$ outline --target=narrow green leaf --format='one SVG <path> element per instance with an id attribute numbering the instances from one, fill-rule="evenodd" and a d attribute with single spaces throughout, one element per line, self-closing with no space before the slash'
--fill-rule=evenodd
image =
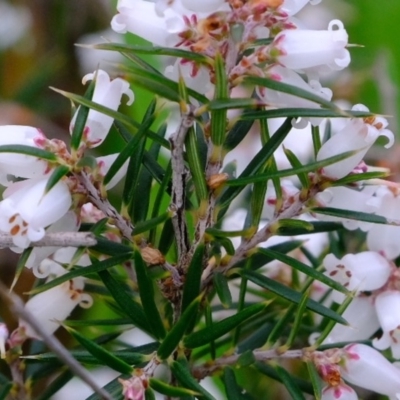
<path id="1" fill-rule="evenodd" d="M 152 219 L 157 217 L 161 212 L 161 206 L 165 197 L 168 196 L 168 188 L 170 184 L 171 180 L 172 172 L 171 162 L 169 162 L 167 167 L 163 178 L 154 201 L 151 216 Z M 157 230 L 153 227 L 149 235 L 149 243 L 156 244 L 156 238 Z M 170 222 L 171 224 L 171 219 Z"/>
<path id="2" fill-rule="evenodd" d="M 156 397 L 154 392 L 149 386 L 145 391 L 145 396 L 144 400 L 156 400 Z"/>
<path id="3" fill-rule="evenodd" d="M 22 154 L 32 156 L 44 160 L 52 162 L 57 162 L 57 156 L 53 153 L 49 151 L 38 148 L 32 146 L 24 145 L 12 144 L 14 145 L 0 145 L 0 153 L 11 153 Z"/>
<path id="4" fill-rule="evenodd" d="M 291 165 L 294 169 L 299 168 L 301 168 L 303 164 L 300 161 L 297 157 L 291 150 L 284 148 L 284 152 L 287 158 Z M 307 174 L 308 173 L 302 172 L 297 174 L 298 177 L 303 188 L 309 188 L 310 186 L 310 179 Z"/>
<path id="5" fill-rule="evenodd" d="M 235 123 L 226 136 L 226 138 L 223 146 L 225 151 L 230 151 L 234 149 L 244 138 L 248 134 L 250 130 L 253 125 L 254 121 L 250 120 L 246 120 L 245 117 L 249 112 L 249 110 L 243 110 L 245 111 L 241 114 L 241 118 Z"/>
<path id="6" fill-rule="evenodd" d="M 48 400 L 54 398 L 53 395 L 56 393 L 68 383 L 74 376 L 72 372 L 68 369 L 59 374 L 57 377 L 48 384 L 46 386 L 35 399 L 36 400 Z"/>
<path id="7" fill-rule="evenodd" d="M 277 230 L 276 234 L 280 236 L 295 236 L 305 234 L 324 232 L 335 231 L 339 229 L 343 229 L 343 225 L 338 222 L 312 221 L 308 221 L 288 219 L 283 219 L 279 221 L 279 226 Z"/>
<path id="8" fill-rule="evenodd" d="M 133 370 L 131 366 L 121 359 L 117 357 L 103 347 L 91 340 L 85 337 L 75 330 L 69 327 L 65 327 L 70 334 L 90 353 L 100 361 L 106 366 L 119 372 L 125 374 L 131 374 Z"/>
<path id="9" fill-rule="evenodd" d="M 214 61 L 215 75 L 215 100 L 228 99 L 228 77 L 226 71 L 225 64 L 222 56 L 220 53 L 216 53 Z M 211 111 L 211 140 L 215 146 L 222 146 L 225 139 L 226 130 L 227 126 L 227 109 L 220 109 Z"/>
<path id="10" fill-rule="evenodd" d="M 286 119 L 285 121 L 263 148 L 259 151 L 253 159 L 248 165 L 237 180 L 244 179 L 252 178 L 265 164 L 282 142 L 288 134 L 292 128 L 292 125 L 290 119 Z M 229 187 L 224 193 L 219 201 L 221 208 L 227 207 L 236 196 L 241 192 L 242 188 L 234 187 Z M 229 185 L 232 186 L 240 186 L 238 185 Z M 235 182 L 235 180 L 229 182 Z"/>
<path id="11" fill-rule="evenodd" d="M 253 84 L 258 86 L 265 87 L 269 89 L 288 94 L 314 102 L 329 109 L 333 110 L 341 114 L 342 116 L 346 117 L 350 116 L 346 112 L 340 109 L 335 103 L 328 101 L 321 97 L 307 90 L 302 89 L 296 86 L 291 85 L 271 79 L 252 76 L 245 76 L 243 79 L 243 83 Z"/>
<path id="12" fill-rule="evenodd" d="M 322 388 L 321 379 L 316 369 L 315 365 L 311 362 L 306 362 L 307 368 L 312 385 L 313 385 L 315 400 L 321 400 Z"/>
<path id="13" fill-rule="evenodd" d="M 302 294 L 280 283 L 254 271 L 248 270 L 242 270 L 241 275 L 247 278 L 264 289 L 268 290 L 289 301 L 297 304 L 301 302 Z M 311 299 L 307 300 L 307 308 L 317 313 L 330 319 L 340 323 L 346 325 L 348 324 L 346 320 L 335 312 Z"/>
<path id="14" fill-rule="evenodd" d="M 152 356 L 133 352 L 128 349 L 123 350 L 115 350 L 110 354 L 115 357 L 124 362 L 127 366 L 134 365 L 139 365 L 150 361 Z M 96 365 L 104 365 L 105 362 L 102 357 L 89 351 L 79 350 L 69 350 L 71 355 L 78 361 L 85 364 Z M 45 362 L 54 361 L 58 360 L 57 356 L 53 353 L 44 353 L 28 356 L 20 357 L 28 362 Z M 102 349 L 104 348 L 100 346 Z"/>
<path id="15" fill-rule="evenodd" d="M 131 259 L 133 253 L 125 253 L 118 256 L 112 257 L 102 261 L 96 262 L 91 265 L 84 268 L 77 268 L 50 281 L 31 290 L 27 293 L 31 295 L 35 294 L 40 293 L 63 283 L 77 277 L 81 277 L 100 272 L 107 269 Z"/>
<path id="16" fill-rule="evenodd" d="M 54 169 L 49 178 L 45 188 L 45 193 L 47 193 L 65 176 L 70 172 L 70 170 L 68 166 L 60 165 Z"/>
<path id="17" fill-rule="evenodd" d="M 199 152 L 197 139 L 195 131 L 193 127 L 189 129 L 189 130 L 186 136 L 185 144 L 186 152 L 188 160 L 189 168 L 191 173 L 197 196 L 199 201 L 204 200 L 208 198 L 208 190 L 205 178 L 204 169 L 201 161 Z"/>
<path id="18" fill-rule="evenodd" d="M 147 332 L 151 332 L 151 329 L 148 323 L 147 318 L 144 312 L 142 307 L 127 294 L 123 286 L 117 281 L 116 281 L 108 271 L 104 270 L 97 273 L 109 291 L 115 301 L 119 306 L 126 316 L 127 316 L 132 320 L 133 324 Z"/>
<path id="19" fill-rule="evenodd" d="M 315 159 L 322 145 L 321 142 L 321 138 L 319 128 L 319 126 L 313 126 L 312 124 L 311 129 L 313 143 L 314 155 Z"/>
<path id="20" fill-rule="evenodd" d="M 344 114 L 349 117 L 362 118 L 373 116 L 376 114 L 370 112 L 347 110 L 333 110 L 329 109 L 307 108 L 277 108 L 279 109 L 265 110 L 250 110 L 242 115 L 241 119 L 244 120 L 252 121 L 265 118 L 286 118 L 290 117 L 293 118 L 304 117 L 327 118 L 342 118 Z"/>
<path id="21" fill-rule="evenodd" d="M 127 254 L 133 251 L 131 247 L 123 244 L 111 241 L 102 236 L 96 236 L 97 243 L 96 246 L 91 247 L 92 250 L 97 251 L 103 254 L 108 255 L 114 256 L 123 254 Z"/>
<path id="22" fill-rule="evenodd" d="M 159 393 L 169 397 L 174 397 L 195 396 L 200 395 L 200 393 L 186 388 L 173 386 L 168 384 L 165 382 L 155 378 L 150 378 L 149 383 L 150 383 L 150 387 Z"/>
<path id="23" fill-rule="evenodd" d="M 215 286 L 217 293 L 223 307 L 227 309 L 232 307 L 232 296 L 229 287 L 228 282 L 226 278 L 223 274 L 219 273 L 215 273 L 213 277 L 214 286 Z"/>
<path id="24" fill-rule="evenodd" d="M 187 308 L 194 300 L 200 293 L 201 281 L 201 275 L 203 271 L 204 258 L 205 254 L 205 247 L 204 243 L 199 243 L 195 251 L 187 271 L 187 273 L 183 289 L 182 302 L 182 312 L 184 312 Z"/>
<path id="25" fill-rule="evenodd" d="M 141 124 L 121 113 L 121 121 L 116 119 L 114 121 L 114 125 L 123 140 L 127 143 L 132 139 L 133 133 L 137 131 L 140 128 Z M 146 134 L 149 138 L 158 143 L 164 148 L 169 149 L 170 145 L 169 141 L 164 138 L 160 136 L 156 133 L 149 129 Z"/>
<path id="26" fill-rule="evenodd" d="M 31 254 L 33 250 L 33 248 L 28 248 L 23 251 L 23 252 L 19 258 L 17 264 L 15 272 L 13 281 L 10 288 L 10 292 L 14 287 L 18 281 L 19 278 L 21 274 L 25 269 L 25 268 L 27 261 Z"/>
<path id="27" fill-rule="evenodd" d="M 135 135 L 131 139 L 124 147 L 115 160 L 106 174 L 104 178 L 104 184 L 107 185 L 124 164 L 128 158 L 132 156 L 135 157 L 137 149 L 142 141 L 143 138 L 154 120 L 154 117 L 151 117 L 143 122 Z"/>
<path id="28" fill-rule="evenodd" d="M 290 332 L 289 336 L 284 346 L 287 348 L 291 348 L 293 344 L 298 337 L 298 333 L 300 330 L 303 323 L 303 317 L 306 309 L 307 303 L 309 296 L 309 290 L 307 290 L 302 293 L 302 297 L 297 307 L 296 306 L 295 318 L 292 326 Z"/>
<path id="29" fill-rule="evenodd" d="M 165 338 L 162 342 L 158 350 L 157 354 L 160 359 L 164 360 L 168 358 L 176 348 L 184 335 L 186 330 L 188 326 L 192 324 L 192 320 L 196 318 L 198 308 L 201 301 L 201 296 L 198 296 L 185 310 L 177 322 L 167 334 Z"/>
<path id="30" fill-rule="evenodd" d="M 78 149 L 81 144 L 82 138 L 85 128 L 87 119 L 90 109 L 86 106 L 81 105 L 78 109 L 77 115 L 74 124 L 72 131 L 70 145 L 72 150 L 75 151 Z M 88 87 L 85 93 L 84 98 L 90 100 L 92 99 L 96 84 L 97 74 L 96 70 L 94 77 Z"/>
<path id="31" fill-rule="evenodd" d="M 131 81 L 137 85 L 151 92 L 174 102 L 180 103 L 181 97 L 179 96 L 178 83 L 165 77 L 165 76 L 133 66 L 129 66 L 128 74 L 130 74 Z M 209 100 L 204 96 L 193 90 L 188 88 L 188 94 L 197 100 L 201 103 L 207 103 Z"/>
<path id="32" fill-rule="evenodd" d="M 124 400 L 124 396 L 122 392 L 122 385 L 119 381 L 122 377 L 123 376 L 119 376 L 104 386 L 103 389 L 110 394 L 110 397 L 114 400 Z M 96 393 L 93 394 L 86 398 L 86 400 L 105 400 L 101 396 Z M 125 376 L 125 379 L 129 379 L 129 376 Z"/>
<path id="33" fill-rule="evenodd" d="M 263 248 L 257 248 L 256 252 L 249 258 L 242 260 L 235 264 L 235 268 L 244 268 L 248 262 L 249 269 L 256 270 L 264 266 L 268 263 L 274 260 L 272 257 L 265 254 L 260 251 Z M 297 240 L 292 240 L 294 241 L 289 241 L 268 247 L 267 249 L 273 250 L 282 253 L 288 253 L 300 247 L 303 243 L 303 241 Z"/>
<path id="34" fill-rule="evenodd" d="M 243 396 L 243 389 L 237 384 L 234 372 L 233 371 L 230 367 L 225 367 L 224 370 L 223 379 L 224 385 L 226 392 L 226 398 L 230 400 L 244 400 L 247 398 Z"/>
<path id="35" fill-rule="evenodd" d="M 180 361 L 173 361 L 170 366 L 173 374 L 182 385 L 196 392 L 201 393 L 195 397 L 200 399 L 211 400 L 217 400 L 207 391 L 206 391 L 192 375 L 187 366 L 183 365 Z"/>
<path id="36" fill-rule="evenodd" d="M 259 251 L 271 257 L 276 260 L 288 265 L 297 270 L 318 281 L 319 281 L 336 290 L 347 295 L 350 293 L 346 288 L 336 281 L 333 280 L 327 276 L 315 269 L 301 262 L 294 258 L 284 254 L 271 250 L 263 249 Z"/>
<path id="37" fill-rule="evenodd" d="M 231 186 L 241 186 L 258 182 L 262 182 L 268 179 L 276 178 L 280 178 L 297 175 L 300 173 L 305 173 L 312 172 L 331 164 L 337 163 L 337 162 L 355 155 L 359 151 L 351 151 L 316 162 L 310 163 L 304 166 L 297 168 L 288 169 L 280 170 L 276 172 L 272 172 L 267 174 L 258 174 L 254 176 L 248 176 L 242 177 L 243 173 L 238 179 L 227 180 L 226 185 Z M 271 140 L 276 136 L 274 135 Z"/>
<path id="38" fill-rule="evenodd" d="M 185 347 L 190 348 L 195 348 L 206 344 L 213 340 L 217 339 L 229 332 L 243 322 L 266 309 L 270 302 L 265 302 L 251 305 L 238 313 L 223 320 L 215 323 L 210 327 L 201 329 L 185 337 L 184 342 Z"/>
<path id="39" fill-rule="evenodd" d="M 134 228 L 132 234 L 134 235 L 138 235 L 140 234 L 148 231 L 155 228 L 166 221 L 171 218 L 171 214 L 170 212 L 166 212 L 154 218 L 137 223 Z"/>
<path id="40" fill-rule="evenodd" d="M 368 172 L 356 174 L 352 174 L 338 180 L 330 182 L 332 186 L 342 186 L 366 180 L 373 179 L 382 179 L 387 177 L 391 175 L 391 171 L 371 171 L 373 172 Z"/>
<path id="41" fill-rule="evenodd" d="M 242 108 L 249 109 L 258 107 L 265 106 L 265 103 L 255 98 L 229 98 L 225 96 L 211 101 L 204 106 L 208 111 L 218 111 L 225 110 Z M 224 70 L 225 76 L 226 74 Z"/>
<path id="42" fill-rule="evenodd" d="M 165 223 L 159 239 L 158 248 L 162 254 L 167 254 L 170 248 L 175 241 L 175 235 L 173 226 L 172 221 L 171 219 L 167 219 Z"/>
<path id="43" fill-rule="evenodd" d="M 6 380 L 8 381 L 3 381 L 1 382 L 0 391 L 0 400 L 5 400 L 7 399 L 10 392 L 13 387 L 13 382 Z"/>
<path id="44" fill-rule="evenodd" d="M 326 207 L 314 207 L 310 209 L 311 213 L 327 215 L 342 218 L 361 221 L 374 223 L 379 224 L 383 224 L 396 226 L 400 226 L 400 220 L 388 219 L 382 216 L 363 212 L 345 210 L 341 209 Z"/>
<path id="45" fill-rule="evenodd" d="M 284 382 L 282 377 L 275 368 L 268 364 L 263 362 L 256 362 L 255 365 L 256 369 L 263 374 L 279 382 Z M 296 383 L 297 386 L 304 392 L 312 395 L 313 394 L 313 390 L 312 386 L 308 381 L 295 377 L 296 376 L 291 376 L 291 380 Z"/>
<path id="46" fill-rule="evenodd" d="M 156 175 L 159 182 L 161 182 L 165 172 L 159 165 L 157 162 L 161 145 L 157 142 L 153 142 L 148 152 L 144 151 L 142 159 L 142 163 L 145 168 L 141 168 L 135 190 L 138 196 L 139 193 L 141 201 L 137 201 L 133 203 L 133 219 L 136 223 L 137 228 L 138 223 L 146 220 L 147 218 L 151 202 L 151 196 L 153 179 Z M 166 125 L 163 125 L 157 132 L 160 136 L 164 137 L 166 130 Z M 146 162 L 144 159 L 146 156 Z"/>
<path id="47" fill-rule="evenodd" d="M 147 267 L 143 260 L 139 250 L 136 250 L 134 254 L 135 269 L 139 288 L 139 292 L 143 309 L 149 325 L 154 335 L 157 339 L 161 339 L 165 337 L 166 332 L 158 309 L 156 303 L 153 282 L 149 277 L 147 271 Z"/>
<path id="48" fill-rule="evenodd" d="M 292 378 L 292 377 L 285 369 L 278 365 L 275 368 L 283 384 L 288 391 L 291 397 L 291 399 L 296 400 L 305 400 L 305 396 Z"/>
<path id="49" fill-rule="evenodd" d="M 170 56 L 180 58 L 197 62 L 211 65 L 213 64 L 213 60 L 205 55 L 178 48 L 172 47 L 150 46 L 131 45 L 124 43 L 102 43 L 87 46 L 83 45 L 82 47 L 86 47 L 105 50 L 109 50 L 118 51 L 126 53 L 144 54 L 153 55 L 159 55 Z"/>

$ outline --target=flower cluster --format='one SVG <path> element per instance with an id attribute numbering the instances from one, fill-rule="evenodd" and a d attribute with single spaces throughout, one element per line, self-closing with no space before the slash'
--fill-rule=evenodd
<path id="1" fill-rule="evenodd" d="M 62 140 L 48 139 L 39 129 L 28 126 L 0 126 L 0 144 L 16 148 L 0 154 L 0 183 L 7 188 L 3 191 L 3 199 L 0 203 L 0 231 L 12 236 L 13 250 L 19 253 L 45 237 L 46 233 L 66 232 L 77 232 L 82 221 L 90 219 L 99 220 L 105 216 L 90 203 L 85 206 L 90 194 L 87 189 L 77 178 L 77 174 L 81 169 L 78 164 L 88 150 L 101 144 L 108 134 L 114 118 L 90 109 L 86 119 L 80 144 L 75 154 L 67 150 L 67 146 Z M 92 299 L 83 293 L 85 278 L 75 278 L 32 297 L 26 304 L 26 309 L 40 324 L 49 335 L 59 327 L 59 321 L 65 320 L 77 305 L 90 306 Z M 68 272 L 62 267 L 74 261 L 74 265 L 86 266 L 91 264 L 88 255 L 84 255 L 77 261 L 75 257 L 76 248 L 58 248 L 51 245 L 33 249 L 24 266 L 33 270 L 35 276 L 51 280 Z M 106 72 L 99 70 L 84 77 L 83 83 L 95 78 L 95 84 L 92 101 L 113 110 L 117 109 L 125 93 L 129 98 L 129 105 L 133 100 L 133 95 L 128 82 L 120 78 L 112 80 Z M 86 170 L 88 177 L 99 184 L 117 157 L 117 153 L 97 158 L 92 168 Z M 15 345 L 28 338 L 37 338 L 41 337 L 26 321 L 20 320 L 19 328 L 11 334 L 10 344 Z M 105 187 L 111 189 L 123 176 L 127 167 L 127 162 Z M 77 108 L 71 122 L 71 135 L 81 108 Z M 61 167 L 68 171 L 59 178 L 57 172 Z M 19 146 L 23 146 L 24 151 L 20 152 Z"/>

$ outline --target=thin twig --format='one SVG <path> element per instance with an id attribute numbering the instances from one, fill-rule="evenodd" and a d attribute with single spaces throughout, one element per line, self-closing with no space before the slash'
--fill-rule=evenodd
<path id="1" fill-rule="evenodd" d="M 54 232 L 52 233 L 47 233 L 41 240 L 29 243 L 31 247 L 45 247 L 49 246 L 60 247 L 87 247 L 94 246 L 98 243 L 94 236 L 91 232 Z M 15 247 L 11 235 L 3 233 L 0 233 L 0 248 L 6 248 Z"/>
<path id="2" fill-rule="evenodd" d="M 89 177 L 86 173 L 82 172 L 75 175 L 80 182 L 86 189 L 88 192 L 90 199 L 96 207 L 100 209 L 106 216 L 113 219 L 116 225 L 123 235 L 127 240 L 132 241 L 132 233 L 134 226 L 129 222 L 124 219 L 118 212 L 109 202 L 107 198 L 102 198 L 98 191 L 91 181 Z"/>
<path id="3" fill-rule="evenodd" d="M 91 388 L 96 393 L 104 400 L 113 400 L 109 393 L 99 386 L 88 371 L 79 364 L 76 359 L 72 357 L 68 350 L 52 335 L 49 335 L 39 322 L 25 309 L 24 304 L 18 296 L 8 290 L 8 288 L 0 281 L 0 296 L 4 302 L 9 303 L 11 309 L 15 315 L 23 320 L 27 323 L 39 334 L 46 345 L 59 359 L 63 363 L 70 368 L 71 371 Z"/>
<path id="4" fill-rule="evenodd" d="M 194 122 L 193 110 L 189 108 L 188 112 L 182 115 L 180 124 L 176 132 L 170 137 L 171 149 L 172 181 L 172 201 L 170 207 L 174 214 L 172 220 L 177 243 L 178 255 L 178 269 L 185 265 L 186 257 L 190 246 L 184 210 L 185 206 L 185 198 L 186 180 L 187 174 L 184 162 L 183 151 L 186 134 Z"/>
<path id="5" fill-rule="evenodd" d="M 222 357 L 211 362 L 206 363 L 200 366 L 196 367 L 192 369 L 193 376 L 194 376 L 198 379 L 202 379 L 210 375 L 217 370 L 226 366 L 232 365 L 236 365 L 241 354 L 235 354 L 228 356 Z M 273 350 L 259 351 L 255 350 L 253 353 L 254 359 L 257 361 L 266 361 L 274 359 L 301 359 L 305 356 L 303 350 L 292 350 L 281 353 L 274 349 Z"/>

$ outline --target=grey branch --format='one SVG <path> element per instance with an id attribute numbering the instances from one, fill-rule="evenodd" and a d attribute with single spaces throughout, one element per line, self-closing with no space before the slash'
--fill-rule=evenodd
<path id="1" fill-rule="evenodd" d="M 219 358 L 212 362 L 206 363 L 200 366 L 193 368 L 192 372 L 194 376 L 198 379 L 202 379 L 210 375 L 217 370 L 230 365 L 236 365 L 241 354 L 236 354 L 232 355 Z M 305 356 L 303 350 L 292 350 L 281 353 L 274 349 L 265 351 L 257 350 L 253 351 L 253 354 L 255 361 L 266 361 L 276 359 L 301 359 Z"/>
<path id="2" fill-rule="evenodd" d="M 47 233 L 44 238 L 40 240 L 35 242 L 31 242 L 30 247 L 44 247 L 48 246 L 61 247 L 87 247 L 94 246 L 98 243 L 94 236 L 91 232 L 54 232 L 52 233 Z M 15 245 L 10 234 L 0 233 L 0 248 L 6 248 L 15 247 Z"/>
<path id="3" fill-rule="evenodd" d="M 18 296 L 8 290 L 8 288 L 0 281 L 0 296 L 3 300 L 5 302 L 10 304 L 10 308 L 16 316 L 22 319 L 30 325 L 42 338 L 42 339 L 49 349 L 54 352 L 61 362 L 68 366 L 72 372 L 84 382 L 100 396 L 104 400 L 113 400 L 109 393 L 108 393 L 96 383 L 92 376 L 85 368 L 80 365 L 76 359 L 72 357 L 68 351 L 53 335 L 49 335 L 30 313 L 26 311 L 24 304 Z"/>
<path id="4" fill-rule="evenodd" d="M 113 206 L 109 203 L 108 199 L 101 197 L 98 191 L 91 181 L 89 177 L 86 173 L 82 172 L 75 175 L 80 182 L 86 189 L 93 204 L 99 209 L 108 217 L 113 219 L 116 225 L 121 232 L 124 237 L 130 241 L 132 241 L 132 232 L 134 228 L 132 224 L 124 219 Z"/>
<path id="5" fill-rule="evenodd" d="M 172 221 L 177 242 L 179 264 L 184 264 L 185 256 L 189 249 L 189 239 L 184 212 L 185 204 L 185 199 L 186 171 L 184 162 L 183 151 L 186 134 L 194 121 L 193 110 L 189 109 L 187 113 L 182 115 L 180 124 L 176 132 L 170 137 L 171 149 L 172 181 L 172 200 L 170 208 L 174 213 Z"/>

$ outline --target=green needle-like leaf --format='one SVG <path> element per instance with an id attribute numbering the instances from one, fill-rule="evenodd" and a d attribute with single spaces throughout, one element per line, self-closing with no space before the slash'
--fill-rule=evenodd
<path id="1" fill-rule="evenodd" d="M 133 324 L 147 332 L 152 332 L 152 331 L 148 323 L 148 321 L 143 309 L 138 303 L 133 300 L 131 296 L 127 294 L 123 286 L 117 281 L 112 276 L 107 270 L 98 272 L 99 276 L 109 291 L 115 301 L 119 306 L 126 316 L 127 316 L 132 320 Z"/>
<path id="2" fill-rule="evenodd" d="M 37 148 L 32 146 L 24 145 L 12 144 L 14 145 L 0 145 L 0 153 L 11 153 L 22 154 L 32 156 L 44 160 L 52 162 L 57 162 L 57 156 L 53 153 L 49 151 Z"/>
<path id="3" fill-rule="evenodd" d="M 105 365 L 121 373 L 127 374 L 131 374 L 133 370 L 131 366 L 124 361 L 117 357 L 112 353 L 107 350 L 103 347 L 95 342 L 85 337 L 75 330 L 69 327 L 65 327 L 72 336 L 90 353 L 94 356 Z"/>
<path id="4" fill-rule="evenodd" d="M 213 277 L 213 281 L 219 298 L 223 307 L 227 309 L 231 308 L 232 306 L 232 296 L 229 287 L 227 278 L 224 275 L 220 273 L 215 273 Z"/>
<path id="5" fill-rule="evenodd" d="M 185 337 L 184 342 L 185 347 L 190 348 L 197 348 L 221 337 L 235 328 L 240 324 L 248 319 L 261 312 L 270 304 L 270 301 L 251 305 L 238 313 L 221 321 L 214 323 L 212 326 L 201 329 Z"/>
<path id="6" fill-rule="evenodd" d="M 159 393 L 169 397 L 176 397 L 195 396 L 200 395 L 200 393 L 186 388 L 173 386 L 168 384 L 167 383 L 155 378 L 150 378 L 149 382 L 150 384 L 151 389 L 152 388 Z"/>
<path id="7" fill-rule="evenodd" d="M 82 139 L 84 132 L 88 115 L 91 110 L 86 106 L 81 105 L 78 111 L 77 116 L 72 130 L 70 146 L 73 151 L 77 150 L 81 144 Z M 95 72 L 94 78 L 89 85 L 83 98 L 90 100 L 92 99 L 95 88 L 97 76 L 97 72 Z"/>
<path id="8" fill-rule="evenodd" d="M 147 321 L 154 335 L 157 339 L 161 339 L 165 337 L 165 329 L 159 312 L 156 303 L 153 282 L 149 277 L 147 271 L 147 267 L 143 260 L 139 250 L 136 250 L 134 254 L 135 268 L 139 288 L 139 292 L 143 309 L 147 319 Z"/>
<path id="9" fill-rule="evenodd" d="M 300 303 L 302 298 L 302 294 L 284 285 L 261 274 L 254 271 L 248 270 L 242 270 L 241 275 L 247 278 L 264 289 L 268 290 L 289 301 L 298 304 Z M 335 312 L 311 299 L 307 300 L 307 308 L 317 313 L 342 324 L 346 325 L 348 324 L 346 320 Z"/>
<path id="10" fill-rule="evenodd" d="M 202 296 L 198 296 L 184 311 L 179 319 L 169 332 L 165 338 L 162 342 L 158 350 L 157 354 L 160 359 L 164 360 L 168 358 L 176 348 L 184 335 L 187 329 L 187 327 L 191 325 L 193 319 L 196 319 L 197 314 L 197 310 L 201 301 Z"/>
<path id="11" fill-rule="evenodd" d="M 291 375 L 282 367 L 278 365 L 275 368 L 282 382 L 287 390 L 289 391 L 291 399 L 296 400 L 306 400 L 304 395 L 293 379 Z"/>
<path id="12" fill-rule="evenodd" d="M 217 400 L 207 391 L 206 391 L 192 375 L 187 365 L 185 365 L 179 361 L 173 361 L 170 366 L 173 374 L 182 385 L 190 389 L 201 394 L 195 396 L 199 399 L 212 400 Z"/>
<path id="13" fill-rule="evenodd" d="M 48 193 L 63 177 L 67 175 L 70 171 L 69 167 L 61 165 L 61 166 L 56 167 L 51 174 L 46 185 L 45 189 L 45 193 Z"/>
<path id="14" fill-rule="evenodd" d="M 243 394 L 243 389 L 237 384 L 234 372 L 233 371 L 230 367 L 225 367 L 224 370 L 223 379 L 225 387 L 227 399 L 232 400 L 246 400 L 246 398 Z"/>
<path id="15" fill-rule="evenodd" d="M 204 243 L 200 243 L 197 247 L 190 263 L 187 273 L 183 290 L 182 301 L 182 311 L 184 312 L 186 309 L 194 300 L 200 293 L 201 281 L 201 275 L 203 271 L 203 267 L 205 252 L 205 247 Z"/>
<path id="16" fill-rule="evenodd" d="M 400 220 L 388 219 L 382 216 L 363 212 L 353 211 L 334 208 L 326 207 L 315 207 L 310 209 L 311 213 L 327 215 L 342 218 L 361 221 L 374 223 L 379 224 L 384 224 L 389 225 L 400 226 Z"/>

